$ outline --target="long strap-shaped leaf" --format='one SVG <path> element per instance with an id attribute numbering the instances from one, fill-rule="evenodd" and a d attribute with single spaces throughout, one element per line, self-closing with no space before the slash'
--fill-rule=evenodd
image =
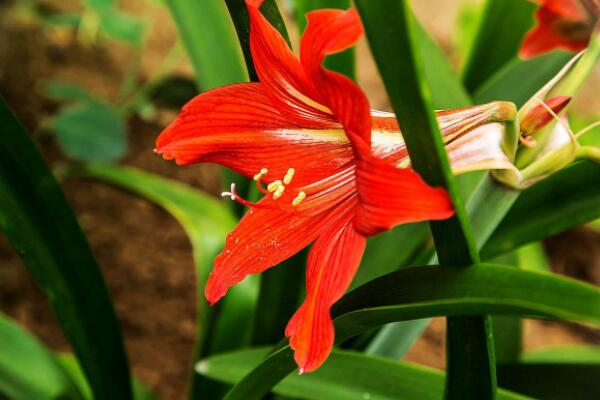
<path id="1" fill-rule="evenodd" d="M 273 388 L 274 393 L 294 398 L 304 398 L 316 400 L 354 400 L 358 398 L 385 400 L 438 400 L 442 398 L 444 387 L 444 377 L 441 371 L 404 362 L 366 355 L 354 352 L 334 350 L 326 364 L 314 373 L 302 375 L 291 374 Z M 236 352 L 217 355 L 201 362 L 197 368 L 198 372 L 211 378 L 233 384 L 240 380 L 268 354 L 268 348 L 254 348 Z M 510 400 L 524 399 L 525 397 L 507 391 L 499 390 L 499 399 Z"/>
<path id="2" fill-rule="evenodd" d="M 415 169 L 431 184 L 446 187 L 454 203 L 456 216 L 448 220 L 432 222 L 431 227 L 439 260 L 449 265 L 469 265 L 479 261 L 478 253 L 465 210 L 452 174 L 438 128 L 425 79 L 423 64 L 418 46 L 416 25 L 412 14 L 405 0 L 378 2 L 358 0 L 357 5 L 363 19 L 369 42 L 403 133 Z M 447 332 L 447 397 L 451 399 L 492 399 L 495 395 L 495 365 L 490 317 L 470 317 L 466 318 L 449 318 Z"/>
<path id="3" fill-rule="evenodd" d="M 18 253 L 38 284 L 47 296 L 71 345 L 85 372 L 95 396 L 99 399 L 131 399 L 129 370 L 120 330 L 107 289 L 94 257 L 74 215 L 56 181 L 26 132 L 4 102 L 0 99 L 0 118 L 3 128 L 0 149 L 0 227 Z"/>
<path id="4" fill-rule="evenodd" d="M 336 340 L 340 342 L 380 325 L 395 321 L 425 318 L 443 315 L 471 315 L 492 314 L 524 316 L 538 318 L 553 318 L 586 322 L 600 326 L 600 290 L 593 286 L 571 279 L 550 274 L 518 269 L 511 267 L 486 264 L 463 268 L 448 266 L 426 266 L 409 268 L 389 274 L 368 283 L 344 296 L 334 307 L 331 313 L 335 316 Z M 227 400 L 249 400 L 260 399 L 295 368 L 292 351 L 287 346 L 270 356 L 241 380 L 227 396 Z"/>
<path id="5" fill-rule="evenodd" d="M 465 64 L 463 75 L 463 80 L 467 89 L 472 92 L 496 72 L 500 68 L 517 55 L 518 49 L 524 34 L 533 24 L 533 13 L 535 9 L 535 5 L 529 2 L 520 0 L 487 0 L 480 20 L 478 29 L 475 33 L 476 37 Z"/>
<path id="6" fill-rule="evenodd" d="M 248 345 L 252 323 L 252 313 L 256 300 L 256 279 L 252 278 L 233 288 L 216 311 L 208 306 L 203 294 L 203 289 L 215 256 L 222 250 L 225 236 L 235 225 L 235 217 L 225 205 L 206 194 L 180 183 L 129 167 L 121 167 L 113 165 L 89 165 L 69 171 L 71 174 L 100 180 L 137 194 L 162 207 L 177 219 L 185 230 L 192 244 L 197 280 L 197 312 L 198 312 L 194 362 L 212 353 L 231 350 Z M 221 386 L 204 380 L 201 376 L 193 375 L 190 390 L 190 398 L 221 398 Z"/>
<path id="7" fill-rule="evenodd" d="M 204 0 L 200 1 L 178 0 L 167 0 L 166 2 L 173 16 L 179 30 L 181 38 L 187 50 L 195 70 L 195 76 L 198 87 L 204 90 L 221 86 L 227 84 L 242 82 L 246 80 L 247 76 L 243 65 L 241 51 L 235 39 L 235 33 L 230 21 L 228 20 L 226 7 L 221 0 Z"/>

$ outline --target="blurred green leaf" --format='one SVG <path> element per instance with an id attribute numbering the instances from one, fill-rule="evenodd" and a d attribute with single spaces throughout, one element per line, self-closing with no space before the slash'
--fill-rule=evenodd
<path id="1" fill-rule="evenodd" d="M 112 184 L 139 195 L 159 205 L 176 218 L 185 230 L 192 244 L 198 282 L 197 303 L 198 316 L 195 361 L 211 353 L 233 349 L 249 344 L 252 328 L 252 317 L 257 295 L 257 277 L 253 276 L 231 289 L 226 297 L 214 308 L 209 308 L 203 294 L 204 286 L 212 266 L 214 258 L 222 249 L 226 234 L 232 230 L 237 221 L 225 203 L 218 201 L 210 196 L 183 184 L 132 168 L 109 165 L 86 165 L 73 170 L 70 174 L 96 179 Z M 200 391 L 204 390 L 203 383 L 195 380 L 192 386 L 192 392 L 200 396 Z M 209 385 L 205 385 L 208 390 L 212 389 Z"/>
<path id="2" fill-rule="evenodd" d="M 85 102 L 62 108 L 56 116 L 53 126 L 60 146 L 63 152 L 71 158 L 75 160 L 89 162 L 103 162 L 116 160 L 124 156 L 127 150 L 127 141 L 125 124 L 121 116 L 109 106 L 100 102 Z"/>
<path id="3" fill-rule="evenodd" d="M 516 57 L 521 42 L 525 32 L 533 26 L 533 15 L 536 5 L 530 2 L 519 0 L 487 0 L 472 47 L 467 58 L 463 72 L 463 81 L 468 91 L 473 92 L 484 82 L 493 75 L 509 61 Z"/>
<path id="4" fill-rule="evenodd" d="M 76 29 L 80 25 L 81 21 L 81 15 L 76 13 L 62 13 L 60 14 L 41 15 L 40 17 L 43 24 L 49 27 L 64 27 Z"/>
<path id="5" fill-rule="evenodd" d="M 496 314 L 501 315 L 516 315 L 540 318 L 555 318 L 580 321 L 600 325 L 600 290 L 593 286 L 571 279 L 551 274 L 520 270 L 512 267 L 485 264 L 462 268 L 447 266 L 424 266 L 404 269 L 376 279 L 345 295 L 332 309 L 336 328 L 336 342 L 341 342 L 379 325 L 395 321 L 439 316 Z M 286 347 L 271 355 L 247 375 L 228 393 L 227 400 L 246 400 L 259 399 L 281 380 L 296 368 L 290 348 Z"/>
<path id="6" fill-rule="evenodd" d="M 80 86 L 60 81 L 51 81 L 46 83 L 44 88 L 47 95 L 55 100 L 62 101 L 96 102 L 100 102 L 101 100 L 97 98 L 86 89 Z"/>
<path id="7" fill-rule="evenodd" d="M 186 77 L 176 76 L 168 76 L 158 82 L 147 95 L 153 101 L 164 107 L 167 107 L 178 110 L 187 102 L 197 95 L 197 90 L 194 81 Z"/>
<path id="8" fill-rule="evenodd" d="M 489 259 L 500 254 L 508 252 L 521 246 L 567 230 L 600 217 L 600 187 L 598 183 L 600 179 L 600 166 L 592 162 L 583 161 L 574 164 L 560 171 L 552 176 L 524 191 L 506 216 L 502 221 L 482 250 L 482 258 Z"/>
<path id="9" fill-rule="evenodd" d="M 313 373 L 302 375 L 289 375 L 272 389 L 276 393 L 287 397 L 320 400 L 349 400 L 362 399 L 383 400 L 388 399 L 405 400 L 438 400 L 443 397 L 444 385 L 444 375 L 441 371 L 404 362 L 369 356 L 354 352 L 334 350 L 325 365 Z M 201 362 L 196 369 L 199 373 L 234 385 L 262 361 L 268 354 L 268 348 L 254 348 L 215 356 Z M 499 391 L 498 399 L 522 399 L 525 397 L 506 391 Z"/>
<path id="10" fill-rule="evenodd" d="M 142 21 L 130 15 L 123 13 L 119 9 L 112 7 L 100 9 L 100 28 L 109 37 L 134 44 L 141 44 L 144 31 L 144 25 Z"/>
<path id="11" fill-rule="evenodd" d="M 550 272 L 550 263 L 543 246 L 542 242 L 534 242 L 519 248 L 516 252 L 520 268 L 535 270 L 542 272 Z"/>
<path id="12" fill-rule="evenodd" d="M 79 389 L 84 395 L 84 399 L 94 400 L 92 393 L 79 364 L 76 359 L 70 354 L 64 353 L 58 355 L 58 361 L 76 384 Z M 134 400 L 156 400 L 158 399 L 150 389 L 137 379 L 133 378 L 132 385 L 133 383 L 133 396 Z"/>
<path id="13" fill-rule="evenodd" d="M 565 345 L 563 346 L 554 346 L 536 349 L 527 351 L 522 355 L 521 360 L 524 363 L 541 364 L 545 363 L 586 364 L 600 364 L 600 347 L 587 345 Z"/>
<path id="14" fill-rule="evenodd" d="M 65 399 L 74 400 L 83 398 L 75 383 L 61 366 L 51 351 L 50 351 L 32 335 L 4 316 L 0 315 L 0 397 L 4 396 L 14 400 L 29 400 L 33 399 L 40 400 Z M 85 382 L 85 378 L 82 372 L 81 379 Z"/>
<path id="15" fill-rule="evenodd" d="M 2 144 L 0 148 L 0 228 L 16 250 L 51 304 L 75 353 L 81 363 L 96 399 L 131 399 L 129 371 L 120 329 L 102 276 L 83 233 L 59 186 L 26 132 L 5 103 L 0 100 L 0 119 L 3 127 Z"/>
<path id="16" fill-rule="evenodd" d="M 527 61 L 514 59 L 498 70 L 484 82 L 474 91 L 473 96 L 476 103 L 484 103 L 498 100 L 513 101 L 519 108 L 559 72 L 562 67 L 572 58 L 572 54 L 560 51 L 555 51 Z"/>
<path id="17" fill-rule="evenodd" d="M 196 81 L 199 88 L 205 90 L 228 84 L 246 81 L 247 77 L 242 61 L 240 48 L 236 40 L 234 30 L 228 15 L 224 2 L 220 0 L 191 1 L 187 0 L 165 0 L 177 25 L 182 40 L 186 48 L 194 67 Z"/>
<path id="18" fill-rule="evenodd" d="M 483 8 L 477 0 L 468 0 L 466 1 L 462 1 L 458 6 L 458 10 L 456 20 L 454 25 L 453 46 L 457 55 L 460 60 L 461 66 L 465 62 L 469 50 L 473 45 L 473 43 L 476 38 L 477 31 L 482 14 Z"/>

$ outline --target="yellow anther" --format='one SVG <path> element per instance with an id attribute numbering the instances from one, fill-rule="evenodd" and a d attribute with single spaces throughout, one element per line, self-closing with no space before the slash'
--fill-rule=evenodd
<path id="1" fill-rule="evenodd" d="M 282 184 L 281 180 L 276 180 L 268 185 L 267 188 L 268 192 L 275 192 Z"/>
<path id="2" fill-rule="evenodd" d="M 285 189 L 285 186 L 281 185 L 275 190 L 275 191 L 273 194 L 273 200 L 276 200 L 281 197 Z"/>
<path id="3" fill-rule="evenodd" d="M 296 206 L 302 202 L 306 197 L 306 193 L 302 191 L 298 193 L 298 194 L 294 200 L 292 201 L 292 205 L 295 206 Z"/>
<path id="4" fill-rule="evenodd" d="M 258 181 L 268 173 L 268 170 L 266 168 L 262 168 L 259 173 L 254 176 L 254 181 Z"/>
<path id="5" fill-rule="evenodd" d="M 283 183 L 287 185 L 288 184 L 291 182 L 295 172 L 295 169 L 293 168 L 289 168 L 283 179 Z"/>

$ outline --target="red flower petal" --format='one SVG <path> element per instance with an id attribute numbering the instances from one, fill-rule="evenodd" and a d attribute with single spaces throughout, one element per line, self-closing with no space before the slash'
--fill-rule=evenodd
<path id="1" fill-rule="evenodd" d="M 281 178 L 289 168 L 297 168 L 297 173 L 294 179 L 296 185 L 321 179 L 332 174 L 342 165 L 352 159 L 352 151 L 341 128 L 321 131 L 300 128 L 294 125 L 273 106 L 265 94 L 262 84 L 254 83 L 246 83 L 227 86 L 211 90 L 197 96 L 184 107 L 176 119 L 161 134 L 157 140 L 157 152 L 167 159 L 175 158 L 178 164 L 189 164 L 197 162 L 213 162 L 223 165 L 251 178 L 262 168 L 267 168 L 269 172 L 265 178 L 266 183 Z"/>
<path id="2" fill-rule="evenodd" d="M 266 94 L 283 115 L 296 124 L 303 127 L 318 128 L 328 127 L 335 122 L 327 108 L 320 104 L 318 92 L 306 76 L 299 62 L 280 33 L 269 23 L 259 10 L 262 1 L 247 1 L 251 24 L 250 39 L 251 50 L 256 70 L 261 83 L 265 85 Z"/>
<path id="3" fill-rule="evenodd" d="M 307 28 L 302 38 L 301 49 L 301 61 L 304 69 L 315 87 L 319 88 L 323 103 L 327 106 L 342 124 L 347 135 L 351 141 L 356 154 L 370 154 L 371 128 L 370 109 L 368 99 L 359 87 L 348 78 L 340 74 L 329 71 L 322 67 L 322 63 L 326 55 L 341 51 L 355 43 L 361 35 L 363 31 L 358 14 L 353 8 L 347 11 L 335 10 L 319 10 L 307 14 Z"/>
<path id="4" fill-rule="evenodd" d="M 520 126 L 522 131 L 525 135 L 531 134 L 541 129 L 551 121 L 568 105 L 572 98 L 571 96 L 554 96 L 544 101 L 545 104 L 539 104 L 532 109 L 525 115 L 521 118 Z M 553 113 L 549 112 L 549 108 Z"/>
<path id="5" fill-rule="evenodd" d="M 224 250 L 216 259 L 205 289 L 205 296 L 212 305 L 226 294 L 227 290 L 232 286 L 242 281 L 247 275 L 261 272 L 281 262 L 295 254 L 315 240 L 330 220 L 322 214 L 310 217 L 281 210 L 271 198 L 265 198 L 258 203 L 262 206 L 273 206 L 273 209 L 266 209 L 252 208 L 247 212 L 234 230 L 227 237 Z"/>
<path id="6" fill-rule="evenodd" d="M 286 334 L 290 339 L 290 346 L 295 350 L 294 357 L 299 367 L 301 372 L 311 372 L 321 366 L 331 352 L 334 341 L 334 328 L 330 313 L 330 308 L 343 294 L 350 284 L 360 263 L 366 243 L 366 238 L 355 231 L 352 221 L 352 212 L 346 212 L 343 216 L 333 223 L 321 234 L 312 247 L 309 257 L 307 271 L 307 295 L 305 301 L 289 322 L 286 328 Z"/>
<path id="7" fill-rule="evenodd" d="M 434 188 L 426 184 L 414 170 L 408 168 L 402 169 L 386 163 L 378 159 L 372 157 L 363 159 L 357 161 L 356 181 L 360 203 L 359 211 L 355 220 L 358 231 L 364 235 L 369 236 L 391 228 L 397 224 L 427 220 L 436 220 L 450 218 L 454 213 L 454 208 L 447 192 L 441 188 Z"/>
<path id="8" fill-rule="evenodd" d="M 569 6 L 559 10 L 566 15 L 559 14 L 547 6 L 542 5 L 537 11 L 536 16 L 537 25 L 531 30 L 526 35 L 519 51 L 520 57 L 526 59 L 536 56 L 555 49 L 562 48 L 571 51 L 579 51 L 584 49 L 587 45 L 591 31 L 591 26 L 586 26 L 587 16 L 583 16 L 583 20 L 579 19 L 569 19 L 573 11 Z M 569 1 L 565 1 L 565 5 L 569 3 Z"/>

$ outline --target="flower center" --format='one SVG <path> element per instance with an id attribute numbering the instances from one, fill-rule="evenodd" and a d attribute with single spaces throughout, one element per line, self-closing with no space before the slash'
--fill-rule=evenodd
<path id="1" fill-rule="evenodd" d="M 295 168 L 290 168 L 288 169 L 282 180 L 276 180 L 268 184 L 266 188 L 263 185 L 262 179 L 268 174 L 268 168 L 263 168 L 252 178 L 256 183 L 258 190 L 266 196 L 270 196 L 276 201 L 282 197 L 286 189 L 286 185 L 291 183 L 295 173 Z M 234 201 L 236 201 L 248 207 L 267 209 L 272 209 L 276 206 L 272 204 L 266 205 L 249 201 L 243 198 L 236 192 L 235 183 L 231 183 L 231 188 L 229 192 L 222 192 L 221 197 L 229 197 Z M 306 193 L 300 190 L 291 202 L 292 206 L 294 207 L 298 205 L 306 198 Z M 281 209 L 281 204 L 276 203 Z"/>

